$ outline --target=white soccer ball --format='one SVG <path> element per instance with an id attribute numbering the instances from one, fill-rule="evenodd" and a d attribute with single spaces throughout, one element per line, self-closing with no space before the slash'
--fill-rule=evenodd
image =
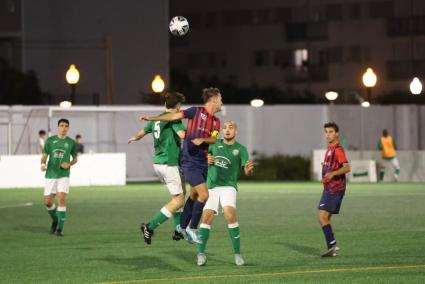
<path id="1" fill-rule="evenodd" d="M 189 24 L 186 18 L 182 16 L 176 16 L 172 18 L 170 22 L 169 27 L 171 33 L 176 36 L 184 36 L 189 30 Z"/>

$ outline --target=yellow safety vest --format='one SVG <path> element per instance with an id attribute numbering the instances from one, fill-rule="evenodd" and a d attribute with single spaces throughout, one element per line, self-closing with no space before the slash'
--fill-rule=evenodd
<path id="1" fill-rule="evenodd" d="M 396 151 L 394 146 L 392 137 L 390 136 L 386 136 L 388 137 L 381 137 L 382 153 L 383 158 L 392 158 L 396 156 Z"/>

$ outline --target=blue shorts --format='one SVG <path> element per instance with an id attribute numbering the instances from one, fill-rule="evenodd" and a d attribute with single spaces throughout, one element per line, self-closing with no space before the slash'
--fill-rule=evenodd
<path id="1" fill-rule="evenodd" d="M 182 168 L 185 181 L 189 183 L 192 187 L 194 187 L 203 183 L 206 183 L 208 167 L 202 167 L 188 166 L 182 165 L 181 169 Z"/>
<path id="2" fill-rule="evenodd" d="M 333 214 L 337 214 L 339 213 L 342 202 L 345 192 L 345 191 L 338 193 L 334 193 L 332 194 L 328 192 L 323 192 L 322 196 L 319 203 L 318 209 L 320 210 L 324 210 L 328 212 Z"/>

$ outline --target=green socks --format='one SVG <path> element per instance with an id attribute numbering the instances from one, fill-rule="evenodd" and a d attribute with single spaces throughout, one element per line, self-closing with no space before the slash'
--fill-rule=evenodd
<path id="1" fill-rule="evenodd" d="M 149 221 L 148 227 L 151 231 L 152 230 L 156 229 L 159 225 L 163 223 L 167 220 L 172 217 L 172 213 L 167 209 L 164 206 L 153 218 L 153 219 Z"/>
<path id="2" fill-rule="evenodd" d="M 211 226 L 203 223 L 201 223 L 198 232 L 198 234 L 202 242 L 201 244 L 197 244 L 197 252 L 200 253 L 205 253 L 205 251 L 206 247 L 210 232 Z"/>
<path id="3" fill-rule="evenodd" d="M 172 217 L 173 217 L 174 228 L 176 228 L 179 224 L 180 226 L 180 222 L 182 211 L 184 210 L 180 209 L 178 210 L 180 211 L 175 212 Z"/>
<path id="4" fill-rule="evenodd" d="M 57 229 L 61 231 L 63 231 L 65 219 L 66 211 L 66 207 L 64 207 L 58 206 L 56 211 L 56 215 L 58 220 L 58 224 Z"/>
<path id="5" fill-rule="evenodd" d="M 58 218 L 56 212 L 56 207 L 54 203 L 51 207 L 46 207 L 46 208 L 48 212 L 48 213 L 54 222 L 57 222 L 58 220 Z"/>
<path id="6" fill-rule="evenodd" d="M 240 254 L 240 235 L 239 224 L 237 223 L 233 223 L 235 224 L 228 224 L 228 230 L 230 238 L 231 238 L 232 244 L 234 251 L 235 254 Z"/>

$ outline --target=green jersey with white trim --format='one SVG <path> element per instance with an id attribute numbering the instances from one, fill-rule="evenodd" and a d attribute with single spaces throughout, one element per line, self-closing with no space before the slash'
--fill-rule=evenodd
<path id="1" fill-rule="evenodd" d="M 249 156 L 246 147 L 236 141 L 234 144 L 229 145 L 224 143 L 222 139 L 220 139 L 214 144 L 209 144 L 209 153 L 215 157 L 215 161 L 213 165 L 208 165 L 208 172 L 207 185 L 209 189 L 220 186 L 229 186 L 233 187 L 237 190 L 237 183 L 239 175 L 241 168 L 245 165 L 249 158 Z"/>
<path id="2" fill-rule="evenodd" d="M 49 179 L 57 179 L 70 176 L 70 168 L 66 169 L 62 168 L 61 165 L 64 162 L 70 163 L 71 157 L 77 157 L 77 151 L 76 142 L 72 138 L 68 137 L 61 138 L 57 135 L 55 135 L 50 137 L 46 140 L 45 145 L 42 153 L 48 156 L 48 162 L 45 177 Z"/>
<path id="3" fill-rule="evenodd" d="M 170 166 L 178 166 L 180 161 L 181 149 L 181 138 L 177 134 L 178 131 L 184 131 L 185 129 L 183 124 L 180 120 L 178 121 L 152 121 L 148 122 L 144 128 L 145 133 L 153 133 L 155 154 L 153 161 L 154 164 L 166 164 Z M 169 113 L 165 112 L 160 115 Z"/>

